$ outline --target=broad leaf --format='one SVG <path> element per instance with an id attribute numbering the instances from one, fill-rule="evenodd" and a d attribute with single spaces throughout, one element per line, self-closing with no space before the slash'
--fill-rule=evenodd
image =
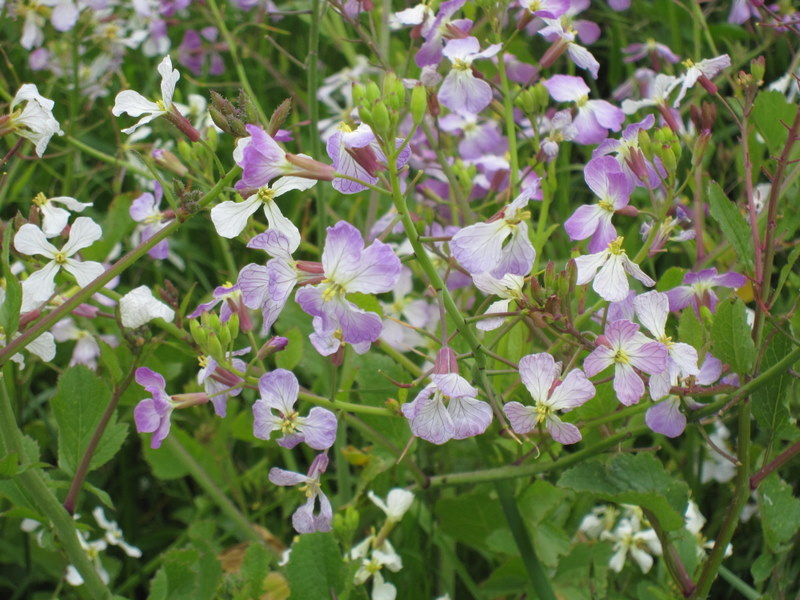
<path id="1" fill-rule="evenodd" d="M 291 592 L 290 598 L 294 600 L 302 600 L 314 598 L 333 598 L 338 596 L 344 585 L 344 572 L 342 554 L 331 532 L 306 534 L 300 536 L 299 540 L 293 544 L 289 563 L 285 569 Z"/>
<path id="2" fill-rule="evenodd" d="M 737 298 L 733 297 L 718 304 L 712 327 L 712 334 L 713 354 L 723 362 L 729 364 L 734 372 L 741 374 L 749 373 L 752 368 L 755 357 L 755 347 L 751 335 L 751 329 L 747 322 L 745 307 L 743 302 Z"/>
<path id="3" fill-rule="evenodd" d="M 750 228 L 735 204 L 728 199 L 721 187 L 713 181 L 708 184 L 708 194 L 711 216 L 718 222 L 726 240 L 730 242 L 737 254 L 750 272 L 753 268 L 754 247 Z"/>

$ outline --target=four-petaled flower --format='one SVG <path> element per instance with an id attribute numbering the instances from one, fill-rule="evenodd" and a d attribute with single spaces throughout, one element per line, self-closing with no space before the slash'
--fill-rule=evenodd
<path id="1" fill-rule="evenodd" d="M 338 348 L 337 340 L 352 344 L 366 344 L 377 340 L 382 330 L 381 317 L 375 313 L 365 311 L 346 299 L 346 294 L 356 292 L 367 294 L 375 294 L 391 291 L 399 278 L 401 264 L 391 247 L 377 240 L 365 248 L 361 233 L 352 225 L 343 220 L 327 229 L 327 236 L 322 256 L 324 276 L 322 283 L 312 287 L 304 287 L 297 291 L 295 299 L 304 311 L 314 317 L 314 326 L 317 337 L 313 333 L 311 339 L 318 351 L 326 355 L 334 353 Z"/>
<path id="2" fill-rule="evenodd" d="M 80 261 L 72 258 L 78 251 L 91 245 L 102 237 L 102 229 L 90 217 L 78 217 L 71 227 L 67 243 L 59 250 L 48 241 L 43 231 L 36 226 L 29 223 L 22 225 L 14 238 L 14 246 L 20 253 L 30 255 L 42 255 L 50 261 L 41 269 L 33 273 L 22 283 L 23 296 L 21 312 L 26 312 L 37 308 L 52 296 L 55 290 L 55 276 L 62 268 L 74 276 L 79 286 L 85 287 L 104 272 L 103 264 L 92 261 Z"/>
<path id="3" fill-rule="evenodd" d="M 274 467 L 269 471 L 269 481 L 276 485 L 283 486 L 291 486 L 300 485 L 300 491 L 305 494 L 307 501 L 294 512 L 292 518 L 292 525 L 298 533 L 326 532 L 330 531 L 333 514 L 330 502 L 320 488 L 320 477 L 326 470 L 329 462 L 327 455 L 323 453 L 316 456 L 310 465 L 307 475 L 297 473 Z M 317 503 L 319 504 L 319 511 L 314 515 L 314 510 Z"/>
<path id="4" fill-rule="evenodd" d="M 492 88 L 486 81 L 476 78 L 473 74 L 471 65 L 474 60 L 484 58 L 490 58 L 499 52 L 502 44 L 494 44 L 481 52 L 479 40 L 474 37 L 466 37 L 448 41 L 442 53 L 453 63 L 451 69 L 445 78 L 438 92 L 438 98 L 441 104 L 453 111 L 462 114 L 478 114 L 490 104 L 492 97 Z"/>
<path id="5" fill-rule="evenodd" d="M 593 288 L 605 301 L 614 302 L 624 300 L 628 295 L 630 288 L 626 273 L 634 277 L 647 286 L 655 286 L 655 281 L 645 274 L 636 263 L 630 260 L 622 246 L 623 238 L 619 237 L 608 244 L 608 248 L 595 254 L 580 256 L 574 259 L 578 270 L 577 285 L 583 285 L 593 280 Z"/>
<path id="6" fill-rule="evenodd" d="M 581 433 L 575 425 L 563 422 L 557 415 L 555 411 L 568 411 L 583 404 L 594 396 L 595 392 L 594 386 L 579 369 L 573 369 L 560 381 L 561 366 L 548 352 L 524 356 L 519 363 L 519 369 L 521 380 L 533 398 L 535 406 L 527 406 L 515 401 L 505 404 L 503 409 L 514 431 L 520 434 L 528 433 L 539 424 L 543 423 L 554 439 L 561 444 L 574 444 L 581 440 Z"/>
<path id="7" fill-rule="evenodd" d="M 125 90 L 116 95 L 114 107 L 112 109 L 112 114 L 117 117 L 124 113 L 134 117 L 143 117 L 135 124 L 120 131 L 128 134 L 132 133 L 142 126 L 163 115 L 167 115 L 172 109 L 175 86 L 180 77 L 180 73 L 172 67 L 172 63 L 168 54 L 161 62 L 157 69 L 161 77 L 161 98 L 155 102 L 149 100 L 134 90 Z"/>
<path id="8" fill-rule="evenodd" d="M 668 352 L 665 345 L 651 340 L 639 332 L 639 325 L 624 319 L 608 323 L 604 336 L 598 337 L 599 346 L 584 360 L 584 368 L 587 376 L 592 377 L 613 364 L 615 370 L 613 387 L 621 403 L 627 406 L 637 403 L 645 393 L 645 386 L 640 376 L 636 373 L 635 368 L 651 375 L 663 372 L 667 367 Z"/>
<path id="9" fill-rule="evenodd" d="M 253 432 L 256 438 L 268 440 L 273 432 L 278 431 L 283 435 L 277 442 L 281 446 L 292 449 L 302 441 L 315 450 L 324 450 L 332 446 L 336 438 L 337 422 L 336 416 L 329 410 L 315 405 L 306 417 L 300 416 L 294 407 L 299 393 L 299 384 L 294 374 L 290 371 L 279 368 L 263 375 L 259 381 L 259 390 L 262 397 L 253 405 L 254 423 Z"/>

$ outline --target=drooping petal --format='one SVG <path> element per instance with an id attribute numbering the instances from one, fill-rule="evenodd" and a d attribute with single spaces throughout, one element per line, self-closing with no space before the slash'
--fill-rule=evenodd
<path id="1" fill-rule="evenodd" d="M 638 403 L 645 391 L 644 383 L 638 374 L 636 373 L 631 365 L 618 362 L 615 365 L 615 373 L 613 386 L 618 398 L 622 404 L 629 406 Z"/>
<path id="2" fill-rule="evenodd" d="M 211 211 L 211 218 L 217 232 L 220 236 L 231 239 L 239 235 L 247 225 L 249 219 L 257 210 L 261 202 L 257 194 L 253 194 L 245 200 L 240 202 L 232 201 L 225 201 L 213 207 Z"/>
<path id="3" fill-rule="evenodd" d="M 156 115 L 165 114 L 159 105 L 145 98 L 137 92 L 132 90 L 126 90 L 119 93 L 115 99 L 115 104 L 112 110 L 112 114 L 118 117 L 124 113 L 133 117 L 137 117 L 146 114 Z"/>
<path id="4" fill-rule="evenodd" d="M 554 415 L 549 415 L 545 422 L 545 426 L 555 441 L 565 445 L 574 444 L 580 441 L 582 438 L 580 431 L 574 424 L 564 422 L 558 417 Z"/>
<path id="5" fill-rule="evenodd" d="M 447 409 L 452 419 L 453 425 L 453 439 L 463 439 L 484 433 L 492 421 L 492 411 L 490 405 L 483 401 L 468 397 L 450 398 Z"/>
<path id="6" fill-rule="evenodd" d="M 59 269 L 57 264 L 51 261 L 41 269 L 33 273 L 26 279 L 22 283 L 23 298 L 21 311 L 26 312 L 36 308 L 51 297 L 55 291 L 55 277 Z"/>

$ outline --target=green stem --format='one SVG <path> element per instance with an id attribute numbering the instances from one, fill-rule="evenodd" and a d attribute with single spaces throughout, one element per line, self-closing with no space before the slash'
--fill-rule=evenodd
<path id="1" fill-rule="evenodd" d="M 66 142 L 78 149 L 82 152 L 109 164 L 119 167 L 123 167 L 127 170 L 131 172 L 147 179 L 152 178 L 152 174 L 148 171 L 143 170 L 131 163 L 113 156 L 109 155 L 86 144 L 71 136 L 68 135 L 63 138 Z"/>
<path id="2" fill-rule="evenodd" d="M 307 75 L 308 105 L 310 125 L 311 154 L 316 160 L 321 154 L 319 130 L 319 109 L 317 97 L 318 81 L 319 28 L 321 17 L 320 0 L 312 0 L 310 29 L 309 36 L 309 47 L 307 61 Z M 325 194 L 326 186 L 318 186 L 315 192 L 317 229 L 317 243 L 321 246 L 325 240 L 326 226 L 326 207 Z"/>
<path id="3" fill-rule="evenodd" d="M 217 26 L 221 33 L 230 53 L 240 82 L 242 86 L 252 102 L 264 127 L 269 122 L 268 118 L 262 107 L 258 97 L 255 93 L 250 83 L 243 65 L 238 54 L 238 49 L 240 41 L 233 39 L 221 14 L 216 0 L 208 0 L 208 5 L 212 13 Z"/>
<path id="4" fill-rule="evenodd" d="M 80 543 L 74 520 L 61 504 L 46 483 L 43 472 L 38 467 L 30 467 L 16 475 L 16 481 L 32 499 L 39 512 L 50 521 L 70 561 L 81 575 L 90 597 L 100 599 L 111 598 L 112 594 L 100 578 L 95 568 Z M 20 459 L 24 456 L 22 433 L 18 427 L 4 379 L 0 377 L 0 431 L 7 454 L 16 453 Z"/>
<path id="5" fill-rule="evenodd" d="M 429 487 L 436 487 L 477 483 L 483 483 L 522 477 L 529 477 L 541 473 L 559 470 L 573 465 L 584 460 L 589 457 L 597 455 L 600 451 L 618 444 L 627 439 L 632 438 L 650 431 L 648 427 L 643 426 L 627 431 L 623 431 L 608 437 L 597 443 L 553 461 L 537 462 L 518 466 L 514 465 L 476 471 L 456 473 L 434 476 L 429 479 Z"/>
<path id="6" fill-rule="evenodd" d="M 386 408 L 358 404 L 336 400 L 332 400 L 306 392 L 300 390 L 299 398 L 315 405 L 334 410 L 340 410 L 355 413 L 382 416 L 389 416 L 394 417 L 398 414 Z"/>
<path id="7" fill-rule="evenodd" d="M 60 320 L 114 278 L 129 268 L 159 242 L 176 232 L 182 225 L 184 221 L 177 219 L 159 231 L 153 236 L 126 254 L 101 275 L 44 317 L 38 320 L 21 335 L 12 341 L 0 351 L 0 365 L 4 364 L 9 358 L 21 350 Z M 210 190 L 199 200 L 198 207 L 202 208 L 211 202 L 237 177 L 242 170 L 236 165 Z"/>
<path id="8" fill-rule="evenodd" d="M 242 538 L 255 542 L 264 543 L 262 537 L 257 533 L 249 519 L 238 509 L 219 486 L 212 479 L 203 468 L 177 439 L 173 436 L 168 436 L 165 443 L 168 452 L 175 458 L 188 470 L 190 475 L 210 498 L 233 523 Z M 276 553 L 269 544 L 264 544 L 272 553 Z"/>
<path id="9" fill-rule="evenodd" d="M 746 600 L 758 600 L 764 597 L 763 595 L 743 581 L 732 572 L 721 564 L 719 568 L 719 573 L 722 578 L 726 580 L 729 584 L 746 598 Z"/>
<path id="10" fill-rule="evenodd" d="M 517 185 L 519 174 L 519 167 L 517 150 L 516 127 L 514 119 L 514 108 L 505 67 L 504 54 L 502 50 L 498 57 L 498 70 L 501 81 L 501 89 L 503 96 L 504 116 L 506 132 L 509 147 L 510 169 L 510 182 L 509 186 L 510 200 L 514 198 L 514 191 Z"/>
<path id="11" fill-rule="evenodd" d="M 557 600 L 547 577 L 536 555 L 526 527 L 514 498 L 510 483 L 506 481 L 496 481 L 495 485 L 500 503 L 512 534 L 538 599 L 543 600 Z"/>

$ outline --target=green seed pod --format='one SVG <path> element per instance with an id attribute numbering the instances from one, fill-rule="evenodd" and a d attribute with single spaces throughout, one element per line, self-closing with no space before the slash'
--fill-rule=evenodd
<path id="1" fill-rule="evenodd" d="M 200 326 L 200 322 L 195 319 L 189 321 L 190 332 L 194 341 L 199 347 L 204 349 L 206 347 L 207 343 L 208 334 L 206 330 Z"/>
<path id="2" fill-rule="evenodd" d="M 411 95 L 410 107 L 412 118 L 415 124 L 422 122 L 427 108 L 427 93 L 423 85 L 418 85 L 413 88 Z"/>
<path id="3" fill-rule="evenodd" d="M 374 107 L 372 113 L 372 127 L 374 132 L 385 138 L 391 137 L 390 133 L 391 123 L 389 112 L 386 106 L 383 102 L 377 102 Z"/>

